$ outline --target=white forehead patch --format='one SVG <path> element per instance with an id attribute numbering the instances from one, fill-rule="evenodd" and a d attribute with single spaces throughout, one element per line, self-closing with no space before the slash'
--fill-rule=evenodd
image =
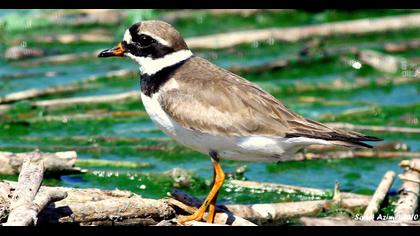
<path id="1" fill-rule="evenodd" d="M 128 43 L 131 43 L 132 42 L 132 38 L 130 33 L 128 29 L 125 31 L 125 33 L 123 38 L 123 42 L 124 41 Z"/>

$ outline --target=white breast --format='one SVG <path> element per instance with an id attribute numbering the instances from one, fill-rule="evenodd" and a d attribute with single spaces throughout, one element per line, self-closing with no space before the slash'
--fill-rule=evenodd
<path id="1" fill-rule="evenodd" d="M 161 107 L 159 103 L 159 93 L 156 93 L 149 97 L 141 93 L 141 97 L 146 111 L 149 115 L 152 121 L 166 134 L 180 143 L 188 147 L 206 154 L 212 150 L 217 151 L 222 159 L 254 161 L 277 161 L 287 159 L 298 150 L 303 147 L 312 144 L 329 144 L 329 141 L 315 139 L 303 138 L 287 138 L 259 136 L 237 137 L 233 137 L 217 136 L 203 133 L 185 128 L 170 117 Z M 171 87 L 177 85 L 173 84 Z"/>

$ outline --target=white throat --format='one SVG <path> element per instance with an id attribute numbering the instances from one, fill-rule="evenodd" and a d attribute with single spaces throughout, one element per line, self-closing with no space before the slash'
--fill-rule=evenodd
<path id="1" fill-rule="evenodd" d="M 166 55 L 161 58 L 153 59 L 150 57 L 137 57 L 129 53 L 125 54 L 132 59 L 139 63 L 141 73 L 144 74 L 152 75 L 165 68 L 171 66 L 189 58 L 194 54 L 189 50 L 182 50 Z"/>

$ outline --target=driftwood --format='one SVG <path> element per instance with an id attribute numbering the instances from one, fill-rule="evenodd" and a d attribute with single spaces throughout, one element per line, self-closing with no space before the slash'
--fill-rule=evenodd
<path id="1" fill-rule="evenodd" d="M 265 191 L 278 192 L 299 193 L 308 194 L 306 195 L 324 196 L 330 194 L 328 190 L 319 189 L 311 188 L 296 186 L 288 185 L 273 183 L 266 183 L 250 181 L 238 180 L 232 180 L 227 183 L 235 187 L 239 187 L 251 189 L 256 189 Z M 341 192 L 341 197 L 345 199 L 357 198 L 358 199 L 369 199 L 370 196 L 352 193 L 345 192 Z"/>
<path id="2" fill-rule="evenodd" d="M 362 125 L 357 125 L 346 123 L 327 123 L 327 125 L 332 126 L 330 127 L 336 128 L 354 130 L 372 131 L 377 132 L 383 132 L 402 133 L 410 133 L 419 134 L 420 132 L 420 128 L 402 127 L 382 126 Z"/>
<path id="3" fill-rule="evenodd" d="M 408 168 L 414 170 L 418 172 L 420 172 L 420 162 L 418 161 L 403 160 L 400 162 L 400 166 L 404 168 Z"/>
<path id="4" fill-rule="evenodd" d="M 318 218 L 306 217 L 302 217 L 301 219 L 300 217 L 300 222 L 305 226 L 411 226 L 409 225 L 415 226 L 419 226 L 420 224 L 416 222 L 403 222 L 405 223 L 394 221 L 395 220 L 381 221 L 369 221 L 357 220 L 346 217 L 332 217 Z"/>
<path id="5" fill-rule="evenodd" d="M 402 182 L 402 185 L 400 191 L 400 196 L 398 202 L 397 200 L 397 205 L 394 212 L 396 220 L 404 222 L 407 221 L 413 221 L 415 212 L 418 206 L 418 200 L 420 189 L 420 172 L 414 170 L 409 167 L 407 167 L 404 173 L 399 176 Z M 410 165 L 416 166 L 420 166 L 420 159 L 412 159 Z"/>
<path id="6" fill-rule="evenodd" d="M 34 152 L 31 156 L 26 157 L 22 165 L 22 169 L 19 175 L 17 188 L 15 190 L 13 194 L 10 206 L 10 213 L 7 222 L 3 225 L 8 226 L 22 226 L 31 225 L 36 217 L 37 213 L 32 206 L 34 198 L 38 191 L 42 181 L 43 177 L 44 169 L 44 165 L 42 160 L 38 160 L 37 162 L 33 161 L 32 156 L 35 158 L 40 156 L 38 152 Z"/>
<path id="7" fill-rule="evenodd" d="M 56 187 L 40 186 L 40 195 L 44 192 L 66 192 L 68 197 L 49 205 L 38 214 L 37 225 L 56 224 L 89 225 L 154 225 L 163 220 L 175 218 L 175 211 L 163 200 L 145 199 L 129 191 L 113 190 L 113 191 L 88 188 L 80 188 Z M 17 183 L 12 181 L 6 181 L 12 189 L 16 188 Z M 45 198 L 35 199 L 35 201 L 41 202 L 45 202 Z"/>
<path id="8" fill-rule="evenodd" d="M 99 120 L 108 118 L 125 117 L 147 117 L 146 111 L 119 111 L 111 112 L 107 110 L 94 110 L 84 114 L 57 115 L 48 115 L 40 117 L 35 117 L 27 119 L 28 122 L 42 122 L 61 121 L 61 122 L 65 121 L 69 121 L 94 120 Z M 145 128 L 141 131 L 154 131 L 157 129 L 150 127 L 152 128 Z"/>
<path id="9" fill-rule="evenodd" d="M 275 224 L 280 224 L 287 220 L 304 216 L 318 216 L 321 212 L 337 207 L 333 200 L 319 200 L 317 201 L 307 201 L 283 203 L 257 204 L 248 205 L 238 204 L 233 204 L 220 206 L 216 207 L 216 211 L 231 212 L 236 216 L 260 225 Z M 352 210 L 366 207 L 369 202 L 369 197 L 362 197 L 360 198 L 354 198 L 342 199 L 339 207 L 340 207 Z M 175 190 L 170 194 L 178 200 L 186 204 L 185 211 L 188 211 L 188 207 L 201 205 L 201 201 L 178 190 Z"/>
<path id="10" fill-rule="evenodd" d="M 399 71 L 401 67 L 403 60 L 404 59 L 391 55 L 387 55 L 376 51 L 370 50 L 361 50 L 359 53 L 359 57 L 360 61 L 380 71 L 391 73 L 395 73 Z"/>
<path id="11" fill-rule="evenodd" d="M 1 222 L 6 218 L 9 213 L 10 202 L 9 199 L 11 196 L 11 190 L 10 186 L 6 183 L 2 182 L 0 182 L 0 222 Z"/>
<path id="12" fill-rule="evenodd" d="M 68 152 L 44 153 L 39 153 L 40 155 L 32 158 L 33 161 L 37 161 L 42 160 L 44 164 L 46 174 L 51 175 L 60 175 L 72 173 L 80 173 L 82 169 L 75 167 L 77 157 L 77 153 L 74 151 L 66 151 Z M 22 164 L 27 157 L 31 157 L 33 154 L 32 152 L 22 153 L 0 152 L 0 175 L 18 175 L 21 170 Z"/>
<path id="13" fill-rule="evenodd" d="M 41 89 L 35 88 L 21 91 L 8 94 L 2 97 L 0 97 L 0 104 L 9 103 L 17 101 L 22 100 L 38 97 L 60 94 L 65 94 L 73 92 L 79 91 L 82 89 L 92 88 L 92 86 L 76 83 L 78 84 L 69 84 L 65 85 L 53 86 L 43 89 Z"/>
<path id="14" fill-rule="evenodd" d="M 17 60 L 25 58 L 34 57 L 38 57 L 43 56 L 45 55 L 45 51 L 41 49 L 29 48 L 20 46 L 16 46 L 6 49 L 6 50 L 4 54 L 4 58 L 8 60 Z"/>
<path id="15" fill-rule="evenodd" d="M 52 16 L 48 17 L 48 19 L 61 25 L 71 26 L 76 27 L 74 26 L 79 26 L 95 24 L 103 24 L 107 25 L 112 24 L 112 25 L 116 24 L 121 23 L 125 15 L 124 11 L 119 11 L 108 9 L 80 9 L 76 11 L 78 12 L 64 10 L 58 11 Z M 44 18 L 47 16 L 39 16 Z"/>
<path id="16" fill-rule="evenodd" d="M 391 187 L 396 175 L 394 171 L 390 171 L 386 172 L 383 178 L 375 192 L 370 202 L 363 215 L 363 218 L 367 220 L 373 220 L 375 215 L 378 211 L 381 203 L 382 203 Z"/>
<path id="17" fill-rule="evenodd" d="M 327 36 L 347 34 L 360 34 L 412 28 L 420 26 L 420 14 L 416 13 L 402 16 L 395 16 L 372 19 L 363 19 L 332 23 L 328 23 L 317 25 L 300 27 L 280 28 L 274 28 L 225 33 L 212 35 L 195 37 L 186 39 L 187 44 L 192 48 L 205 48 L 210 49 L 231 47 L 240 44 L 273 39 L 278 40 L 293 42 L 310 37 L 317 36 Z"/>
<path id="18" fill-rule="evenodd" d="M 33 102 L 33 105 L 41 107 L 50 107 L 65 106 L 77 104 L 85 104 L 104 103 L 108 103 L 115 102 L 128 99 L 132 99 L 134 98 L 139 99 L 139 92 L 137 91 L 130 91 L 128 92 L 110 95 L 93 96 L 79 97 L 74 98 L 54 99 L 49 100 L 37 101 Z"/>
<path id="19" fill-rule="evenodd" d="M 62 44 L 77 43 L 84 42 L 105 43 L 109 42 L 110 43 L 114 41 L 114 37 L 113 36 L 104 34 L 105 32 L 101 31 L 103 32 L 89 32 L 81 34 L 69 34 L 53 35 L 49 35 L 39 36 L 32 39 L 33 41 L 38 42 L 45 43 L 58 42 Z"/>
<path id="20" fill-rule="evenodd" d="M 161 18 L 161 20 L 165 21 L 172 24 L 181 19 L 192 18 L 195 16 L 199 15 L 208 14 L 212 16 L 217 16 L 229 14 L 230 15 L 238 15 L 243 17 L 247 17 L 254 14 L 266 11 L 288 11 L 286 10 L 292 11 L 288 9 L 204 9 L 200 10 L 194 9 L 193 11 L 188 9 L 184 9 L 186 10 L 173 10 L 169 12 L 164 13 Z"/>
<path id="21" fill-rule="evenodd" d="M 56 55 L 37 58 L 20 61 L 16 62 L 17 65 L 28 67 L 33 67 L 37 66 L 41 64 L 51 64 L 55 65 L 62 64 L 71 63 L 84 59 L 89 59 L 97 57 L 97 56 L 99 52 L 94 52 L 72 53 L 68 54 Z"/>
<path id="22" fill-rule="evenodd" d="M 385 51 L 392 53 L 399 52 L 403 52 L 409 50 L 420 48 L 420 40 L 413 40 L 413 41 L 394 43 L 386 43 L 384 47 Z"/>
<path id="23" fill-rule="evenodd" d="M 18 71 L 20 72 L 11 73 L 7 73 L 0 75 L 0 79 L 5 80 L 18 79 L 28 77 L 54 77 L 54 76 L 66 74 L 66 72 L 62 71 L 56 71 L 38 72 L 34 72 Z"/>
<path id="24" fill-rule="evenodd" d="M 168 203 L 175 207 L 177 207 L 190 214 L 194 213 L 197 209 L 197 208 L 201 206 L 202 202 L 198 199 L 187 194 L 179 190 L 175 189 L 171 191 L 171 196 L 176 199 L 168 199 Z M 214 219 L 214 223 L 219 224 L 225 224 L 235 226 L 255 226 L 255 224 L 235 215 L 230 212 L 220 208 L 216 206 L 216 213 Z M 204 218 L 205 220 L 207 217 L 207 213 L 205 213 Z"/>
<path id="25" fill-rule="evenodd" d="M 135 72 L 131 70 L 123 69 L 121 70 L 117 70 L 109 72 L 104 75 L 97 75 L 91 76 L 80 82 L 72 84 L 61 85 L 57 86 L 53 86 L 42 89 L 30 89 L 18 92 L 8 94 L 0 98 L 0 103 L 9 103 L 21 100 L 34 98 L 52 95 L 56 95 L 65 94 L 91 88 L 94 86 L 85 83 L 90 83 L 104 78 L 109 79 L 114 78 L 131 76 L 135 76 Z"/>

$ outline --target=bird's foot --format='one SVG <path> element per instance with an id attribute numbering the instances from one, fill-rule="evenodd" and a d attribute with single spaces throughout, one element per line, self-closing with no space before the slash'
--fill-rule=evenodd
<path id="1" fill-rule="evenodd" d="M 201 221 L 203 219 L 204 211 L 201 211 L 200 209 L 198 210 L 193 214 L 188 216 L 182 216 L 177 219 L 178 222 L 182 224 L 186 222 L 195 220 L 196 221 Z"/>

